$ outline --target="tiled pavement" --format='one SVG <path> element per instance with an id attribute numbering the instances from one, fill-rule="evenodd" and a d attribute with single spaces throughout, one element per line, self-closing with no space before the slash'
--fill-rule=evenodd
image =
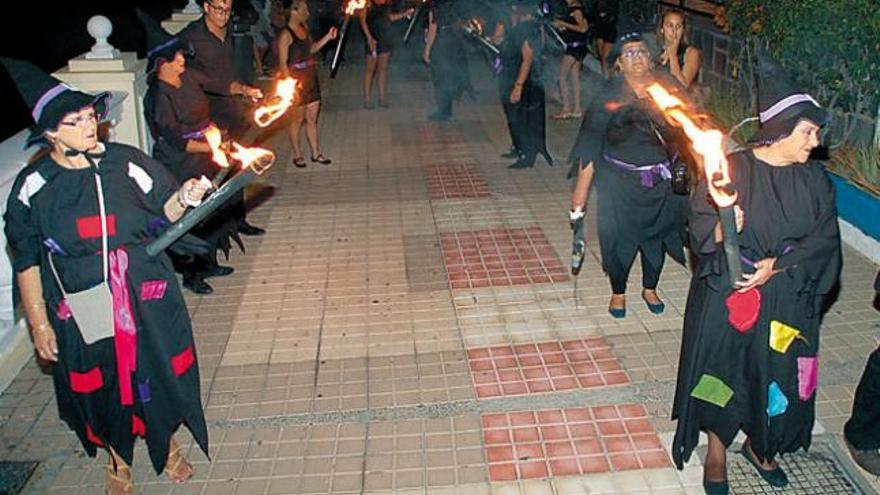
<path id="1" fill-rule="evenodd" d="M 290 167 L 288 147 L 280 133 L 271 144 L 279 153 L 278 163 L 248 195 L 256 206 L 250 220 L 270 230 L 263 239 L 246 238 L 247 254 L 233 254 L 234 276 L 213 280 L 214 295 L 188 299 L 196 333 L 211 443 L 211 463 L 191 447 L 196 476 L 184 485 L 173 485 L 150 472 L 143 447 L 138 448 L 134 472 L 140 494 L 515 494 L 532 495 L 701 493 L 699 459 L 680 472 L 671 467 L 667 451 L 674 425 L 668 420 L 689 273 L 682 267 L 668 263 L 659 290 L 669 305 L 665 316 L 651 315 L 630 293 L 630 316 L 619 322 L 606 315 L 608 288 L 598 263 L 593 209 L 588 210 L 588 257 L 577 280 L 566 272 L 570 235 L 566 220 L 569 187 L 563 166 L 511 172 L 497 155 L 509 147 L 493 81 L 477 59 L 471 63 L 479 98 L 458 109 L 455 122 L 438 125 L 424 120 L 432 98 L 424 67 L 397 56 L 393 68 L 391 109 L 363 110 L 360 104 L 359 65 L 344 66 L 337 79 L 324 81 L 323 151 L 335 160 L 331 166 Z M 0 460 L 36 459 L 41 463 L 26 493 L 100 493 L 104 459 L 87 459 L 58 418 L 50 379 L 31 361 L 0 398 Z M 869 306 L 870 284 L 877 267 L 846 249 L 843 291 L 823 326 L 817 433 L 825 449 L 840 456 L 839 437 L 865 357 L 880 335 L 880 318 Z M 549 147 L 556 158 L 565 156 L 578 124 L 548 121 Z M 743 480 L 736 493 L 753 493 L 752 473 L 734 465 Z M 786 457 L 792 466 L 811 461 L 807 453 Z M 822 493 L 802 484 L 784 493 Z M 596 82 L 587 78 L 587 95 Z"/>

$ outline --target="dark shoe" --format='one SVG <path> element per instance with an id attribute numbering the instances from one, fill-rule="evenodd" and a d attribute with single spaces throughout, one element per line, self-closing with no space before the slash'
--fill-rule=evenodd
<path id="1" fill-rule="evenodd" d="M 452 117 L 450 113 L 446 113 L 438 111 L 436 111 L 428 115 L 428 119 L 437 122 L 442 122 L 449 121 Z"/>
<path id="2" fill-rule="evenodd" d="M 665 303 L 661 302 L 657 304 L 653 304 L 649 303 L 645 297 L 643 291 L 642 298 L 650 312 L 654 314 L 658 315 L 662 314 L 665 310 Z"/>
<path id="3" fill-rule="evenodd" d="M 514 169 L 533 168 L 535 159 L 534 157 L 529 158 L 525 157 L 520 157 L 517 161 L 507 168 Z"/>
<path id="4" fill-rule="evenodd" d="M 306 167 L 306 163 L 303 157 L 294 157 L 292 164 L 298 168 L 304 168 Z"/>
<path id="5" fill-rule="evenodd" d="M 848 441 L 844 434 L 844 440 L 854 462 L 864 470 L 876 476 L 880 476 L 880 449 L 866 450 L 858 450 Z"/>
<path id="6" fill-rule="evenodd" d="M 372 102 L 366 101 L 363 104 L 363 108 L 366 109 L 374 109 L 375 107 L 375 106 Z"/>
<path id="7" fill-rule="evenodd" d="M 609 314 L 616 319 L 622 319 L 626 317 L 626 308 L 610 308 L 609 306 L 608 310 Z"/>
<path id="8" fill-rule="evenodd" d="M 331 160 L 327 158 L 322 154 L 318 154 L 317 156 L 313 156 L 310 158 L 312 162 L 321 163 L 319 164 L 327 165 L 333 162 Z"/>
<path id="9" fill-rule="evenodd" d="M 729 485 L 727 481 L 710 481 L 703 479 L 703 487 L 706 495 L 729 495 Z"/>
<path id="10" fill-rule="evenodd" d="M 511 147 L 508 151 L 500 155 L 501 158 L 510 159 L 514 159 L 520 157 L 520 153 L 518 149 L 514 147 Z"/>
<path id="11" fill-rule="evenodd" d="M 542 155 L 547 163 L 550 167 L 554 166 L 554 162 L 552 157 L 546 150 L 542 152 Z"/>
<path id="12" fill-rule="evenodd" d="M 234 272 L 234 268 L 229 266 L 224 266 L 217 264 L 199 273 L 202 277 L 202 278 L 221 277 L 230 275 Z"/>
<path id="13" fill-rule="evenodd" d="M 238 232 L 244 235 L 249 236 L 260 236 L 265 234 L 267 230 L 245 222 L 238 228 Z"/>
<path id="14" fill-rule="evenodd" d="M 781 488 L 787 486 L 789 483 L 787 476 L 780 466 L 772 470 L 767 470 L 763 468 L 756 458 L 753 457 L 747 442 L 743 444 L 740 452 L 756 469 L 761 477 L 769 484 L 774 487 Z"/>
<path id="15" fill-rule="evenodd" d="M 183 278 L 183 287 L 196 294 L 203 295 L 207 295 L 213 293 L 213 288 L 208 284 L 205 281 L 200 275 L 192 274 L 186 274 Z"/>

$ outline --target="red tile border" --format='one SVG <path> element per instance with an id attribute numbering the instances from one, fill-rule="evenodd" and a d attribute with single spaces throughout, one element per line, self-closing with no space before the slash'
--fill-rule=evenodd
<path id="1" fill-rule="evenodd" d="M 482 421 L 490 481 L 509 481 L 515 479 L 542 478 L 548 476 L 561 476 L 618 471 L 672 467 L 671 460 L 651 426 L 645 408 L 637 404 L 626 404 L 578 408 L 487 414 L 482 417 Z M 638 424 L 638 432 L 628 430 L 629 424 Z M 644 424 L 648 425 L 650 431 L 642 431 Z M 610 430 L 606 425 L 615 425 Z M 607 434 L 603 431 L 615 431 Z"/>
<path id="2" fill-rule="evenodd" d="M 430 199 L 434 200 L 451 199 L 484 198 L 492 197 L 489 186 L 476 163 L 460 162 L 450 162 L 425 165 L 425 178 Z"/>
<path id="3" fill-rule="evenodd" d="M 629 383 L 629 379 L 618 363 L 603 337 L 576 340 L 499 346 L 468 349 L 468 358 L 477 398 L 488 398 L 597 387 Z M 645 428 L 644 422 L 633 422 L 630 426 L 634 433 Z"/>
<path id="4" fill-rule="evenodd" d="M 560 262 L 557 254 L 540 227 L 533 226 L 522 228 L 504 228 L 473 231 L 460 231 L 441 234 L 441 248 L 446 266 L 451 289 L 460 289 L 496 286 L 523 285 L 540 283 L 563 282 L 569 280 L 568 269 Z"/>

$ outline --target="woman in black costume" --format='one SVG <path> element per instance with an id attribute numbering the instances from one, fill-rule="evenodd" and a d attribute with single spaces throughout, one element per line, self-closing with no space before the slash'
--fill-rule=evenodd
<path id="1" fill-rule="evenodd" d="M 594 35 L 597 41 L 598 51 L 603 74 L 606 78 L 610 76 L 609 65 L 613 67 L 614 61 L 608 60 L 614 44 L 618 37 L 617 33 L 619 0 L 597 0 L 594 5 L 594 9 L 589 20 L 594 30 Z"/>
<path id="2" fill-rule="evenodd" d="M 394 44 L 392 23 L 397 21 L 414 13 L 414 9 L 409 9 L 402 13 L 392 12 L 389 0 L 370 0 L 368 8 L 360 11 L 359 16 L 360 25 L 366 41 L 366 61 L 363 85 L 364 91 L 364 108 L 374 108 L 372 101 L 372 86 L 374 77 L 378 79 L 379 103 L 380 107 L 387 107 L 386 92 L 386 85 L 388 68 Z"/>
<path id="3" fill-rule="evenodd" d="M 109 451 L 105 490 L 112 495 L 133 493 L 131 465 L 136 437 L 144 437 L 154 469 L 181 483 L 194 474 L 172 434 L 184 423 L 207 455 L 208 437 L 200 397 L 200 381 L 190 320 L 170 259 L 163 254 L 153 257 L 146 254 L 145 245 L 163 226 L 180 218 L 189 206 L 198 204 L 208 188 L 195 179 L 179 186 L 163 165 L 131 146 L 99 142 L 97 121 L 105 106 L 103 94 L 97 97 L 73 90 L 26 61 L 2 59 L 34 117 L 34 138 L 48 142 L 49 152 L 19 172 L 7 201 L 4 230 L 11 250 L 22 302 L 39 358 L 53 363 L 52 372 L 59 415 L 76 434 L 90 457 L 100 448 Z"/>
<path id="4" fill-rule="evenodd" d="M 559 78 L 559 86 L 562 103 L 562 110 L 552 117 L 557 120 L 578 119 L 582 117 L 580 85 L 580 75 L 584 58 L 588 51 L 586 34 L 588 30 L 588 25 L 581 0 L 566 0 L 567 8 L 567 13 L 564 18 L 553 21 L 553 26 L 561 30 L 561 35 L 566 44 L 565 52 L 560 63 Z"/>
<path id="5" fill-rule="evenodd" d="M 517 161 L 510 168 L 532 168 L 537 155 L 541 154 L 552 167 L 553 161 L 546 147 L 545 94 L 542 78 L 541 57 L 542 44 L 540 25 L 534 20 L 531 2 L 527 0 L 512 0 L 511 28 L 505 32 L 500 54 L 501 68 L 498 79 L 499 90 L 514 149 L 518 152 Z"/>
<path id="6" fill-rule="evenodd" d="M 725 451 L 740 429 L 748 436 L 741 451 L 768 483 L 777 488 L 788 484 L 787 476 L 774 460 L 775 456 L 810 447 L 814 419 L 818 345 L 822 309 L 838 280 L 841 264 L 840 240 L 833 187 L 821 163 L 809 159 L 812 150 L 819 144 L 818 133 L 829 117 L 811 96 L 792 89 L 781 69 L 765 57 L 759 58 L 759 129 L 750 142 L 751 148 L 728 156 L 738 208 L 742 210 L 738 240 L 746 275 L 732 289 L 722 247 L 716 207 L 707 196 L 707 182 L 701 181 L 691 201 L 690 244 L 698 256 L 697 270 L 692 279 L 686 308 L 677 387 L 672 417 L 678 422 L 671 455 L 680 469 L 696 447 L 701 429 L 709 434 L 709 447 L 704 469 L 704 488 L 711 494 L 728 494 Z"/>
<path id="7" fill-rule="evenodd" d="M 296 94 L 293 108 L 289 109 L 290 119 L 288 135 L 294 155 L 293 164 L 300 169 L 306 165 L 300 139 L 301 128 L 305 121 L 307 139 L 311 152 L 312 163 L 330 164 L 331 160 L 321 154 L 318 130 L 318 121 L 321 105 L 321 94 L 317 70 L 316 54 L 328 43 L 337 37 L 338 31 L 336 27 L 330 27 L 327 33 L 317 42 L 313 42 L 308 29 L 309 9 L 306 0 L 285 0 L 285 7 L 289 9 L 289 22 L 277 36 L 278 67 L 281 77 L 292 77 L 297 80 Z"/>
<path id="8" fill-rule="evenodd" d="M 137 8 L 137 13 L 146 31 L 149 50 L 147 55 L 150 86 L 144 100 L 145 117 L 155 142 L 153 149 L 154 158 L 168 167 L 175 179 L 182 183 L 189 179 L 204 176 L 211 178 L 218 172 L 218 166 L 211 161 L 209 148 L 203 132 L 212 126 L 209 101 L 203 89 L 208 77 L 194 69 L 187 69 L 184 54 L 184 48 L 177 38 L 169 35 L 155 19 Z M 218 265 L 216 257 L 218 248 L 228 255 L 231 238 L 238 240 L 237 221 L 233 215 L 224 215 L 221 211 L 213 215 L 191 232 L 208 243 L 209 251 L 206 255 L 188 254 L 170 254 L 176 268 L 183 276 L 183 287 L 197 294 L 209 294 L 214 291 L 205 278 L 230 275 L 234 271 L 232 267 Z"/>
<path id="9" fill-rule="evenodd" d="M 598 198 L 598 225 L 603 269 L 610 278 L 612 293 L 608 312 L 617 319 L 626 316 L 625 294 L 628 275 L 637 253 L 641 253 L 643 299 L 651 313 L 660 314 L 665 308 L 656 291 L 666 254 L 683 263 L 685 196 L 675 193 L 671 184 L 672 170 L 678 167 L 679 134 L 670 127 L 650 102 L 645 88 L 657 81 L 674 93 L 680 89 L 679 85 L 665 73 L 652 71 L 650 51 L 639 33 L 621 35 L 610 56 L 622 73 L 606 83 L 589 106 L 571 155 L 577 174 L 577 182 L 573 191 L 571 219 L 573 227 L 582 226 L 588 191 L 595 176 Z M 575 228 L 575 249 L 582 263 L 584 248 L 582 228 Z M 572 259 L 574 273 L 581 268 Z"/>
<path id="10" fill-rule="evenodd" d="M 460 4 L 468 0 L 431 0 L 428 12 L 428 25 L 425 48 L 423 54 L 423 61 L 430 66 L 432 82 L 434 87 L 436 110 L 428 116 L 431 120 L 446 121 L 452 118 L 452 105 L 467 91 L 472 91 L 465 45 L 457 27 L 465 19 L 464 6 Z"/>
<path id="11" fill-rule="evenodd" d="M 689 44 L 686 31 L 685 14 L 677 9 L 671 9 L 664 12 L 657 27 L 657 38 L 661 46 L 661 50 L 657 60 L 657 66 L 665 68 L 686 88 L 690 88 L 697 77 L 701 66 L 701 53 L 699 49 Z"/>

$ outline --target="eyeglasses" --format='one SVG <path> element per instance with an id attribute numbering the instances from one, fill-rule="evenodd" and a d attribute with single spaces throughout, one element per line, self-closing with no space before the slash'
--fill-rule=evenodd
<path id="1" fill-rule="evenodd" d="M 631 59 L 639 57 L 647 58 L 650 54 L 649 50 L 643 49 L 632 49 L 630 50 L 626 50 L 621 53 L 621 57 L 628 59 Z"/>
<path id="2" fill-rule="evenodd" d="M 90 113 L 85 115 L 81 115 L 75 118 L 70 119 L 61 121 L 60 124 L 61 125 L 72 127 L 82 127 L 88 124 L 93 122 L 97 122 L 97 115 L 94 111 Z"/>
<path id="3" fill-rule="evenodd" d="M 231 8 L 223 8 L 221 3 L 220 6 L 218 6 L 211 2 L 206 2 L 209 7 L 215 11 L 222 14 L 226 14 L 230 13 L 232 9 Z"/>

